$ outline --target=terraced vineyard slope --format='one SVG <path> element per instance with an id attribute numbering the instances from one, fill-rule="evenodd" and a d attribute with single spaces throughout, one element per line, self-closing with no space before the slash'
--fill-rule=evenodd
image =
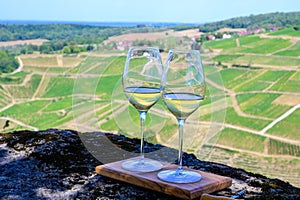
<path id="1" fill-rule="evenodd" d="M 274 32 L 206 42 L 204 46 L 209 50 L 202 54 L 208 89 L 206 99 L 200 109 L 187 120 L 185 136 L 185 151 L 195 153 L 199 158 L 222 163 L 286 180 L 300 187 L 300 137 L 299 133 L 300 127 L 299 119 L 300 111 L 300 34 L 292 29 L 286 29 Z M 115 51 L 107 53 L 94 51 L 94 52 L 68 56 L 59 54 L 43 55 L 23 55 L 18 58 L 22 69 L 15 73 L 0 76 L 0 129 L 4 132 L 22 129 L 40 130 L 49 128 L 74 129 L 81 131 L 106 131 L 123 134 L 132 137 L 139 137 L 138 115 L 135 109 L 130 106 L 123 93 L 121 82 L 121 76 L 126 57 L 125 52 Z M 146 129 L 147 135 L 147 140 L 176 148 L 178 141 L 176 122 L 172 115 L 167 111 L 162 102 L 158 102 L 149 112 Z M 166 53 L 162 53 L 162 57 L 166 58 Z"/>

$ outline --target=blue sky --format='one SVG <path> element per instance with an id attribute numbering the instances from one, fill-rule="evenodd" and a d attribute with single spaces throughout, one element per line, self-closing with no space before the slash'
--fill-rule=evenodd
<path id="1" fill-rule="evenodd" d="M 175 22 L 198 23 L 210 22 L 242 16 L 248 16 L 251 14 L 258 14 L 274 12 L 283 12 L 300 11 L 300 0 L 210 0 L 123 0 L 1 0 L 0 9 L 0 20 L 36 20 L 71 21 L 90 21 L 113 22 Z"/>

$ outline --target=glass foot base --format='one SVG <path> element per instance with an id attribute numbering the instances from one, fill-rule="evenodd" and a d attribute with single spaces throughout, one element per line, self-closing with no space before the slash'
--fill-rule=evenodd
<path id="1" fill-rule="evenodd" d="M 199 173 L 191 171 L 187 171 L 181 170 L 183 171 L 179 172 L 176 170 L 165 170 L 163 171 L 162 171 L 157 174 L 158 178 L 162 180 L 167 182 L 178 183 L 192 183 L 200 181 L 202 177 Z"/>
<path id="2" fill-rule="evenodd" d="M 144 158 L 143 160 L 129 160 L 122 163 L 122 168 L 129 171 L 142 172 L 149 172 L 156 171 L 161 169 L 163 165 L 159 162 L 157 161 Z"/>

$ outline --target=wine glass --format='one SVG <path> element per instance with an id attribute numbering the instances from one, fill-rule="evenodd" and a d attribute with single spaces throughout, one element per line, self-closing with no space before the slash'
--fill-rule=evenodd
<path id="1" fill-rule="evenodd" d="M 163 88 L 162 93 L 162 98 L 164 103 L 170 112 L 176 117 L 178 122 L 179 142 L 178 165 L 177 169 L 165 170 L 158 173 L 157 175 L 159 179 L 169 182 L 178 183 L 190 183 L 199 181 L 202 177 L 199 173 L 193 171 L 183 170 L 182 165 L 182 154 L 184 125 L 186 120 L 200 105 L 204 98 L 206 88 L 204 74 L 201 61 L 200 52 L 195 50 L 169 50 L 168 57 L 164 69 L 162 79 L 162 84 Z"/>
<path id="2" fill-rule="evenodd" d="M 122 77 L 123 89 L 126 96 L 130 103 L 138 110 L 140 119 L 141 144 L 140 145 L 140 155 L 139 159 L 131 159 L 122 163 L 122 167 L 127 170 L 131 171 L 142 172 L 147 172 L 154 171 L 158 170 L 162 168 L 162 164 L 159 162 L 154 160 L 148 159 L 144 157 L 144 130 L 146 115 L 149 109 L 160 99 L 162 87 L 161 84 L 162 68 L 162 64 L 159 49 L 152 47 L 131 47 L 128 52 L 127 58 Z"/>

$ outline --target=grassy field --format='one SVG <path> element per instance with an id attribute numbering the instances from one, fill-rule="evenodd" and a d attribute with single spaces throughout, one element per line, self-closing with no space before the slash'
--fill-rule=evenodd
<path id="1" fill-rule="evenodd" d="M 259 39 L 258 41 L 247 44 L 249 47 L 245 49 L 241 50 L 241 52 L 246 53 L 265 54 L 269 54 L 277 51 L 284 48 L 288 47 L 292 43 L 288 40 L 280 39 L 267 39 L 263 38 L 265 39 Z"/>
<path id="2" fill-rule="evenodd" d="M 56 121 L 62 117 L 59 113 L 43 113 L 42 110 L 44 108 L 51 103 L 49 102 L 51 101 L 42 100 L 38 100 L 40 101 L 31 101 L 18 104 L 16 104 L 8 109 L 1 113 L 1 116 L 8 116 L 13 118 L 24 123 L 28 124 L 32 126 L 36 126 L 42 129 L 49 128 L 51 128 L 52 124 Z"/>
<path id="3" fill-rule="evenodd" d="M 0 101 L 0 108 L 2 108 L 6 106 L 13 101 L 12 100 L 11 98 L 5 89 L 0 85 L 0 98 L 1 96 Z"/>
<path id="4" fill-rule="evenodd" d="M 267 135 L 293 140 L 291 141 L 300 141 L 298 134 L 300 129 L 298 121 L 300 112 L 299 108 L 287 117 L 281 120 L 268 130 L 266 136 L 253 134 L 251 130 L 256 131 L 260 131 L 274 120 L 280 116 L 299 103 L 298 96 L 300 93 L 300 74 L 299 69 L 300 43 L 299 39 L 300 33 L 291 29 L 284 29 L 268 34 L 274 38 L 263 38 L 259 36 L 248 36 L 217 41 L 211 41 L 206 43 L 211 49 L 217 51 L 212 60 L 221 66 L 242 65 L 247 68 L 220 68 L 216 71 L 211 70 L 206 76 L 217 84 L 222 85 L 229 90 L 228 92 L 235 93 L 238 105 L 242 112 L 249 117 L 243 116 L 237 113 L 231 97 L 227 96 L 230 100 L 227 108 L 218 110 L 215 114 L 222 113 L 226 113 L 225 123 L 239 127 L 250 128 L 249 132 L 231 128 L 226 128 L 218 134 L 217 144 L 220 148 L 211 148 L 218 153 L 210 153 L 209 160 L 221 161 L 221 162 L 253 171 L 266 174 L 270 176 L 278 177 L 278 173 L 283 175 L 286 179 L 300 186 L 299 177 L 299 171 L 298 166 L 300 162 L 299 156 L 300 145 L 290 143 L 271 138 Z M 249 156 L 249 150 L 264 155 L 262 160 L 257 156 Z M 202 121 L 210 121 L 212 117 L 210 113 L 200 117 Z M 292 99 L 279 100 L 282 94 L 295 96 L 287 97 Z M 279 157 L 281 155 L 287 155 L 292 157 L 291 159 Z M 253 116 L 262 117 L 261 119 L 257 119 Z M 222 80 L 218 79 L 221 74 Z M 274 157 L 267 155 L 278 155 Z M 204 151 L 198 155 L 204 154 Z M 285 168 L 289 165 L 289 169 Z"/>
<path id="5" fill-rule="evenodd" d="M 272 39 L 268 38 L 261 38 L 258 36 L 249 35 L 251 36 L 244 36 L 236 39 L 236 38 L 225 39 L 221 41 L 215 40 L 217 41 L 210 41 L 205 44 L 210 48 L 215 49 L 221 49 L 225 52 L 229 54 L 230 52 L 235 53 L 239 52 L 242 53 L 267 54 L 275 52 L 279 50 L 287 47 L 291 45 L 290 41 L 286 39 L 276 38 Z"/>
<path id="6" fill-rule="evenodd" d="M 66 77 L 60 76 L 62 77 L 51 77 L 49 83 L 46 88 L 44 94 L 40 96 L 42 97 L 60 97 L 72 95 L 73 93 L 74 79 Z"/>
<path id="7" fill-rule="evenodd" d="M 5 86 L 9 92 L 13 97 L 18 99 L 19 98 L 31 98 L 35 92 L 38 87 L 39 84 L 41 80 L 41 76 L 37 74 L 33 74 L 25 85 L 20 84 L 20 86 L 16 85 L 9 85 Z"/>
<path id="8" fill-rule="evenodd" d="M 69 73 L 74 74 L 102 74 L 105 70 L 110 62 L 111 62 L 117 58 L 115 57 L 101 57 L 93 56 L 89 56 L 85 58 L 81 63 L 70 70 Z"/>
<path id="9" fill-rule="evenodd" d="M 67 98 L 62 98 L 54 100 L 45 108 L 44 107 L 43 112 L 47 112 L 56 111 L 67 109 L 72 107 L 73 102 L 72 99 L 74 98 L 70 97 L 65 97 Z M 77 102 L 80 103 L 80 101 Z"/>
<path id="10" fill-rule="evenodd" d="M 204 69 L 207 81 L 207 89 L 206 98 L 197 114 L 188 119 L 185 137 L 186 145 L 184 149 L 199 156 L 211 154 L 206 159 L 245 168 L 251 171 L 276 176 L 270 171 L 273 167 L 277 174 L 286 175 L 285 171 L 280 171 L 280 167 L 289 164 L 291 168 L 286 179 L 300 185 L 296 180 L 295 175 L 300 181 L 299 163 L 300 165 L 299 145 L 294 143 L 300 142 L 299 131 L 300 108 L 281 120 L 263 134 L 259 135 L 262 130 L 298 103 L 297 99 L 300 94 L 300 59 L 298 58 L 300 50 L 299 33 L 288 28 L 267 34 L 272 38 L 260 35 L 253 35 L 221 40 L 209 41 L 204 44 L 211 50 L 202 54 L 205 59 Z M 132 137 L 139 137 L 139 120 L 138 113 L 128 102 L 123 93 L 121 77 L 126 58 L 120 51 L 111 51 L 107 54 L 95 51 L 90 54 L 83 54 L 70 56 L 54 55 L 43 55 L 25 56 L 21 58 L 24 63 L 24 72 L 0 76 L 0 130 L 5 123 L 8 117 L 14 119 L 9 127 L 1 131 L 8 131 L 34 127 L 38 129 L 55 128 L 77 128 L 81 131 L 106 131 L 123 134 Z M 176 120 L 166 109 L 160 100 L 149 112 L 146 126 L 147 138 L 149 142 L 158 143 L 177 148 L 178 138 Z M 291 103 L 277 100 L 285 95 L 296 99 Z M 178 44 L 175 37 L 166 41 L 172 45 Z M 219 125 L 221 130 L 218 134 L 213 132 Z M 203 145 L 205 141 L 214 141 L 215 145 L 208 142 Z M 246 67 L 233 67 L 238 64 Z M 285 154 L 291 157 L 285 158 Z"/>
<path id="11" fill-rule="evenodd" d="M 227 109 L 223 109 L 216 112 L 215 115 L 219 115 L 223 113 L 226 113 L 225 122 L 228 124 L 236 125 L 236 126 L 248 128 L 255 130 L 260 130 L 262 129 L 270 123 L 271 123 L 271 120 L 259 120 L 252 118 L 241 116 L 236 113 L 232 107 L 228 107 Z M 202 115 L 200 119 L 204 121 L 210 121 L 212 117 L 211 114 L 206 114 L 208 115 Z"/>
<path id="12" fill-rule="evenodd" d="M 8 85 L 15 84 L 21 84 L 24 80 L 26 76 L 27 74 L 28 76 L 28 73 L 24 73 L 25 72 L 21 73 L 18 73 L 10 75 L 11 74 L 5 75 L 1 75 L 0 78 L 0 82 L 1 86 L 3 84 L 10 84 Z"/>
<path id="13" fill-rule="evenodd" d="M 97 86 L 95 94 L 101 95 L 102 98 L 111 100 L 112 92 L 113 92 L 117 82 L 121 81 L 121 76 L 119 75 L 115 75 L 117 76 L 105 76 L 100 79 Z"/>
<path id="14" fill-rule="evenodd" d="M 263 93 L 258 93 L 256 94 L 242 94 L 237 96 L 237 99 L 241 109 L 246 113 L 252 114 L 252 115 L 256 116 L 260 116 L 269 118 L 274 119 L 278 117 L 287 111 L 291 108 L 290 106 L 274 104 L 272 102 L 281 95 L 277 94 Z"/>
<path id="15" fill-rule="evenodd" d="M 299 121 L 300 117 L 300 109 L 297 109 L 296 111 L 289 116 L 278 123 L 272 128 L 268 131 L 268 133 L 274 135 L 287 138 L 293 139 L 299 141 L 300 141 L 300 134 L 299 136 L 300 125 Z M 287 132 L 287 127 L 289 127 L 288 130 Z"/>
<path id="16" fill-rule="evenodd" d="M 270 90 L 279 91 L 290 92 L 294 92 L 299 93 L 300 91 L 299 84 L 299 80 L 297 78 L 293 78 L 294 74 L 295 76 L 298 74 L 295 74 L 300 72 L 292 71 L 288 71 L 281 77 L 280 78 L 276 84 L 271 87 Z"/>
<path id="17" fill-rule="evenodd" d="M 247 72 L 246 70 L 232 69 L 223 69 L 223 70 L 216 72 L 212 74 L 207 75 L 207 77 L 215 82 L 220 85 L 225 84 L 223 85 L 228 86 L 231 81 L 237 78 Z M 218 81 L 217 76 L 221 76 L 222 78 L 220 81 L 219 79 Z"/>
<path id="18" fill-rule="evenodd" d="M 62 64 L 64 67 L 68 67 L 77 66 L 81 61 L 81 59 L 76 56 L 77 57 L 73 56 L 64 56 L 60 59 L 62 59 Z"/>
<path id="19" fill-rule="evenodd" d="M 77 56 L 73 56 L 53 55 L 29 55 L 27 56 L 22 56 L 21 58 L 24 65 L 24 66 L 39 67 L 72 67 L 77 66 L 81 61 L 83 59 Z"/>
<path id="20" fill-rule="evenodd" d="M 289 58 L 280 56 L 276 56 L 252 55 L 243 54 L 245 55 L 238 54 L 240 55 L 230 54 L 222 54 L 213 58 L 214 61 L 219 62 L 229 63 L 255 67 L 257 65 L 278 66 L 283 66 L 281 67 L 290 66 L 294 66 L 296 70 L 300 64 L 300 59 L 296 58 Z"/>
<path id="21" fill-rule="evenodd" d="M 299 145 L 287 144 L 277 140 L 270 139 L 269 142 L 269 144 L 268 153 L 278 155 L 287 155 L 299 157 L 300 155 L 300 147 Z"/>
<path id="22" fill-rule="evenodd" d="M 292 66 L 296 68 L 300 65 L 300 62 L 298 58 L 300 50 L 300 41 L 294 44 L 288 39 L 283 39 L 279 37 L 279 36 L 288 34 L 290 36 L 298 36 L 299 32 L 292 31 L 288 29 L 278 31 L 268 34 L 274 36 L 279 34 L 278 38 L 263 38 L 259 36 L 255 35 L 245 36 L 237 38 L 232 38 L 224 40 L 218 41 L 210 41 L 205 44 L 212 49 L 222 49 L 221 53 L 213 58 L 213 61 L 218 62 L 237 64 L 248 66 L 264 65 L 285 66 Z"/>
<path id="23" fill-rule="evenodd" d="M 280 80 L 283 75 L 284 77 L 287 72 L 285 71 L 269 70 L 271 71 L 259 70 L 255 70 L 261 73 L 257 73 L 256 76 L 251 76 L 252 79 L 246 83 L 239 86 L 235 89 L 236 92 L 253 91 L 262 91 L 268 88 L 271 84 L 275 84 L 278 80 Z"/>
<path id="24" fill-rule="evenodd" d="M 112 60 L 106 65 L 106 69 L 105 69 L 103 74 L 108 75 L 121 75 L 123 72 L 124 64 L 126 60 L 126 57 L 124 56 L 120 56 L 122 57 L 118 57 L 113 60 Z"/>
<path id="25" fill-rule="evenodd" d="M 300 71 L 299 71 L 295 73 L 293 79 L 298 80 L 300 79 Z"/>
<path id="26" fill-rule="evenodd" d="M 287 50 L 280 51 L 274 54 L 274 55 L 289 56 L 293 56 L 297 57 L 300 56 L 300 42 L 297 42 L 296 44 Z"/>
<path id="27" fill-rule="evenodd" d="M 264 142 L 266 138 L 263 136 L 251 134 L 246 132 L 228 128 L 225 128 L 225 129 L 221 131 L 218 137 L 218 141 L 217 144 L 229 146 L 238 149 L 254 151 L 259 152 L 263 152 L 264 150 Z"/>
<path id="28" fill-rule="evenodd" d="M 291 27 L 292 28 L 287 28 L 276 31 L 270 33 L 269 35 L 276 36 L 285 35 L 289 36 L 300 37 L 300 32 L 295 30 Z"/>
<path id="29" fill-rule="evenodd" d="M 22 58 L 23 64 L 26 66 L 36 66 L 41 67 L 54 66 L 58 66 L 57 57 L 55 56 L 49 56 L 45 57 L 41 56 L 36 56 L 38 57 L 28 57 Z"/>

